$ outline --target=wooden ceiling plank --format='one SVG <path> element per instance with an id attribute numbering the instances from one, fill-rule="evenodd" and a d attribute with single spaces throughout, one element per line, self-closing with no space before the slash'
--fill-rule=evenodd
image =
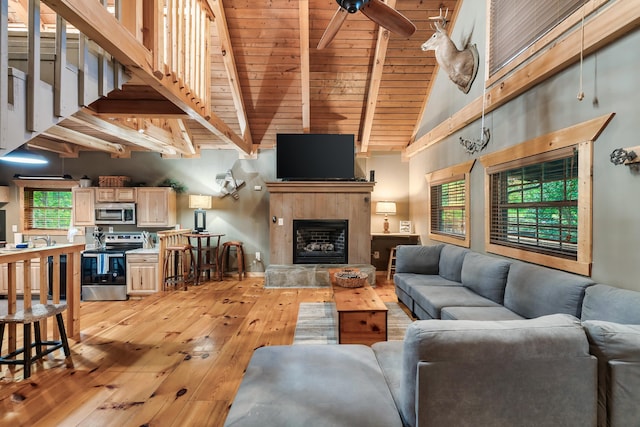
<path id="1" fill-rule="evenodd" d="M 44 135 L 50 138 L 72 143 L 84 147 L 111 153 L 121 153 L 125 150 L 122 145 L 113 143 L 88 135 L 82 133 L 59 125 L 56 125 L 43 132 Z"/>
<path id="2" fill-rule="evenodd" d="M 160 118 L 186 118 L 189 116 L 185 112 L 167 100 L 151 100 L 147 99 L 143 100 L 118 99 L 103 98 L 91 104 L 91 108 L 98 114 L 110 117 L 144 117 L 146 116 Z"/>
<path id="3" fill-rule="evenodd" d="M 173 136 L 174 140 L 180 142 L 189 154 L 195 155 L 196 151 L 195 147 L 193 143 L 193 137 L 191 133 L 189 128 L 183 120 L 177 119 L 169 119 L 167 121 L 172 131 Z"/>
<path id="4" fill-rule="evenodd" d="M 56 139 L 55 141 L 47 138 L 43 136 L 39 136 L 31 140 L 27 143 L 28 147 L 46 151 L 53 152 L 57 154 L 61 157 L 70 158 L 77 158 L 78 156 L 79 150 L 77 145 L 71 144 L 66 142 L 62 142 Z"/>

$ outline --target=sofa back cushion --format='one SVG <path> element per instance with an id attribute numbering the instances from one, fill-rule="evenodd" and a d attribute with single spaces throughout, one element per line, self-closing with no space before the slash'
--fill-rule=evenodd
<path id="1" fill-rule="evenodd" d="M 434 320 L 415 321 L 408 328 L 405 336 L 403 354 L 402 388 L 400 392 L 400 410 L 404 419 L 410 421 L 409 425 L 415 425 L 416 395 L 416 378 L 418 362 L 424 361 L 433 362 L 445 361 L 449 363 L 462 362 L 480 362 L 485 361 L 493 363 L 500 361 L 533 360 L 579 357 L 589 357 L 589 345 L 579 319 L 568 315 L 552 315 L 535 319 L 500 321 Z"/>
<path id="2" fill-rule="evenodd" d="M 461 281 L 464 286 L 472 290 L 478 294 L 502 305 L 503 301 L 506 283 L 508 273 L 511 262 L 504 260 L 477 253 L 471 252 L 464 257 L 461 274 Z"/>
<path id="3" fill-rule="evenodd" d="M 510 265 L 505 291 L 504 306 L 526 318 L 533 318 L 556 313 L 566 313 L 580 318 L 585 288 L 593 284 L 592 280 L 585 277 L 540 266 L 519 262 L 515 262 Z"/>
<path id="4" fill-rule="evenodd" d="M 446 279 L 457 282 L 461 282 L 461 273 L 463 261 L 466 255 L 472 251 L 455 245 L 445 244 L 441 251 L 439 263 L 439 275 Z"/>
<path id="5" fill-rule="evenodd" d="M 599 284 L 586 288 L 582 309 L 581 320 L 600 320 L 625 324 L 640 324 L 640 292 L 612 287 L 607 285 Z"/>
<path id="6" fill-rule="evenodd" d="M 616 427 L 640 425 L 640 408 L 638 401 L 640 390 L 640 325 L 627 325 L 611 322 L 596 320 L 588 320 L 582 322 L 590 341 L 591 353 L 598 358 L 598 425 Z M 637 305 L 634 311 L 638 311 Z"/>
<path id="7" fill-rule="evenodd" d="M 396 273 L 410 273 L 434 275 L 438 274 L 441 249 L 445 246 L 441 244 L 427 246 L 417 245 L 398 245 L 396 249 Z"/>

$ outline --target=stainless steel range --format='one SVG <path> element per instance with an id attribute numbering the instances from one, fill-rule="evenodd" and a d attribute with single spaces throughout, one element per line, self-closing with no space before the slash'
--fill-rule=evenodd
<path id="1" fill-rule="evenodd" d="M 126 281 L 126 263 L 125 254 L 127 250 L 143 248 L 143 238 L 142 233 L 109 233 L 104 236 L 104 246 L 99 249 L 90 249 L 83 252 L 81 258 L 81 294 L 82 300 L 87 301 L 127 300 Z"/>

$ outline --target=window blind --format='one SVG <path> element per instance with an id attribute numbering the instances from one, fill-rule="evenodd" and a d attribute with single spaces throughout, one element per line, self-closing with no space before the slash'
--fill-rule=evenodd
<path id="1" fill-rule="evenodd" d="M 497 172 L 490 175 L 491 214 L 490 223 L 490 241 L 493 243 L 571 259 L 577 259 L 578 225 L 578 156 L 576 151 L 572 156 Z"/>
<path id="2" fill-rule="evenodd" d="M 490 7 L 490 38 L 489 71 L 491 76 L 511 60 L 576 10 L 583 4 L 585 0 L 491 0 Z"/>
<path id="3" fill-rule="evenodd" d="M 466 234 L 465 199 L 466 195 L 465 180 L 459 180 L 431 186 L 431 232 L 438 234 L 445 234 L 460 238 L 464 238 Z"/>
<path id="4" fill-rule="evenodd" d="M 66 191 L 30 188 L 25 188 L 24 193 L 24 223 L 25 229 L 67 229 L 70 225 L 71 221 L 72 201 L 72 195 L 71 191 Z"/>

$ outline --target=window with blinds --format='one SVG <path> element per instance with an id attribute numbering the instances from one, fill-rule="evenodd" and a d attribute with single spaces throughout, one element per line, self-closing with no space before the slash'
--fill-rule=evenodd
<path id="1" fill-rule="evenodd" d="M 430 214 L 431 232 L 437 234 L 443 234 L 462 239 L 464 239 L 466 232 L 466 214 L 465 216 L 466 205 L 465 201 L 466 195 L 466 187 L 464 179 L 454 181 L 430 186 L 431 196 L 431 207 Z"/>
<path id="2" fill-rule="evenodd" d="M 492 243 L 574 260 L 577 259 L 578 225 L 578 155 L 576 150 L 572 150 L 561 157 L 525 165 L 490 173 L 490 239 Z"/>
<path id="3" fill-rule="evenodd" d="M 71 222 L 72 208 L 72 192 L 69 190 L 55 190 L 43 189 L 25 188 L 24 193 L 24 224 L 26 229 L 65 230 L 69 228 Z"/>
<path id="4" fill-rule="evenodd" d="M 524 50 L 566 18 L 583 4 L 585 0 L 491 0 L 490 7 L 490 37 L 489 72 L 491 76 Z"/>

